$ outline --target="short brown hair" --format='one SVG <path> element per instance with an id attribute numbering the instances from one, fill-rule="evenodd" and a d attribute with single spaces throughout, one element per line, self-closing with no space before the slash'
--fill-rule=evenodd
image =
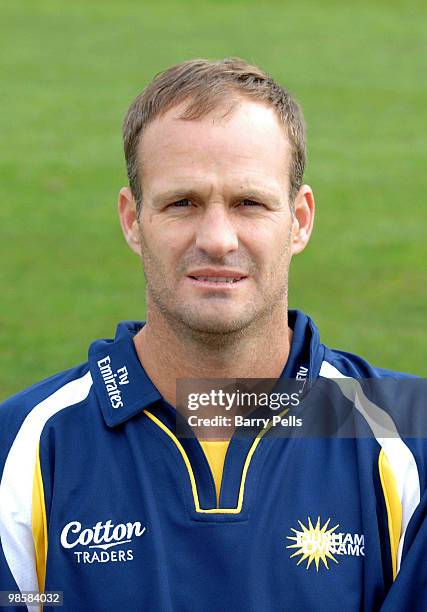
<path id="1" fill-rule="evenodd" d="M 135 99 L 129 108 L 123 123 L 123 138 L 128 177 L 131 190 L 136 201 L 138 215 L 142 202 L 142 188 L 138 174 L 138 145 L 143 131 L 149 122 L 188 99 L 188 104 L 179 118 L 186 120 L 194 120 L 205 116 L 229 100 L 231 109 L 239 98 L 246 97 L 265 102 L 276 110 L 279 119 L 285 128 L 291 147 L 291 159 L 289 172 L 290 188 L 289 198 L 292 204 L 302 182 L 306 156 L 305 124 L 301 108 L 289 92 L 259 68 L 239 58 L 227 58 L 222 60 L 214 61 L 203 59 L 190 60 L 177 64 L 158 74 L 152 81 Z"/>

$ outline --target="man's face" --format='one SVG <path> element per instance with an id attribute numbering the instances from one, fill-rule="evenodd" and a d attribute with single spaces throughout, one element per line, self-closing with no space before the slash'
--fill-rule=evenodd
<path id="1" fill-rule="evenodd" d="M 286 308 L 291 235 L 294 228 L 288 199 L 290 147 L 284 132 L 273 110 L 262 103 L 242 100 L 231 113 L 224 117 L 222 110 L 198 120 L 185 121 L 178 118 L 181 108 L 174 108 L 148 125 L 141 139 L 139 151 L 143 197 L 139 223 L 142 256 L 148 292 L 148 308 L 155 308 L 172 323 L 179 324 L 194 331 L 223 334 L 245 330 L 251 325 L 270 317 L 277 308 Z"/>

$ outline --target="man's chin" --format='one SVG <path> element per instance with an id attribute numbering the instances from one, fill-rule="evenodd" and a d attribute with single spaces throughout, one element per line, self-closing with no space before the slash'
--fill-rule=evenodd
<path id="1" fill-rule="evenodd" d="M 220 316 L 217 314 L 214 316 L 209 316 L 205 313 L 194 313 L 190 316 L 187 312 L 181 319 L 182 324 L 195 333 L 203 335 L 215 335 L 222 336 L 242 332 L 248 328 L 253 320 L 247 316 Z"/>

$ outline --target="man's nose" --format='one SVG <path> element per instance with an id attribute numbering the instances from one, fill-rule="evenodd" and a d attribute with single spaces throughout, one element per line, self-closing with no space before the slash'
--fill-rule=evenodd
<path id="1" fill-rule="evenodd" d="M 200 219 L 197 227 L 196 246 L 212 256 L 217 258 L 222 257 L 229 252 L 237 250 L 238 246 L 238 237 L 229 212 L 221 205 L 213 205 L 207 207 Z"/>

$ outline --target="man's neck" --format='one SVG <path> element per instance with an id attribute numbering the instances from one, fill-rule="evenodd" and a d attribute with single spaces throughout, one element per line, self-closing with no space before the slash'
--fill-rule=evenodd
<path id="1" fill-rule="evenodd" d="M 148 375 L 165 399 L 176 407 L 176 380 L 190 378 L 204 379 L 217 378 L 278 378 L 283 370 L 288 358 L 292 339 L 292 330 L 288 328 L 287 307 L 282 307 L 263 324 L 254 325 L 254 330 L 250 329 L 227 337 L 214 339 L 210 342 L 196 333 L 181 333 L 159 314 L 155 312 L 149 313 L 145 326 L 133 339 L 139 359 Z"/>

